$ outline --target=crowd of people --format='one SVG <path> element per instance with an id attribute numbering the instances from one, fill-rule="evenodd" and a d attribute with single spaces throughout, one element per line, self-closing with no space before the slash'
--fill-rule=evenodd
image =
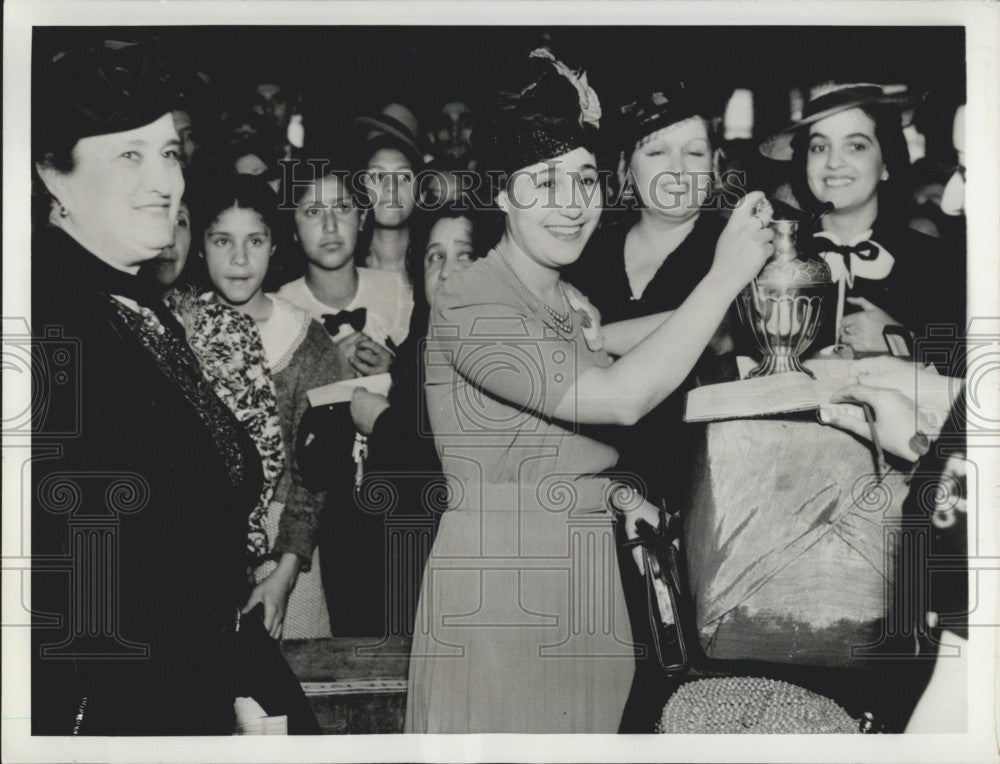
<path id="1" fill-rule="evenodd" d="M 39 658 L 53 635 L 34 629 L 33 725 L 45 734 L 229 734 L 234 728 L 234 699 L 251 696 L 266 715 L 286 715 L 291 733 L 316 734 L 320 728 L 278 646 L 283 639 L 411 637 L 406 732 L 649 732 L 650 703 L 662 708 L 667 685 L 651 657 L 645 575 L 635 544 L 642 520 L 655 529 L 679 508 L 698 430 L 683 421 L 684 394 L 696 385 L 739 378 L 735 356 L 751 352 L 733 303 L 774 252 L 765 205 L 812 228 L 799 242 L 804 254 L 828 262 L 840 297 L 815 346 L 847 347 L 857 357 L 890 354 L 887 327 L 914 343 L 932 326 L 965 327 L 964 227 L 928 189 L 931 163 L 963 171 L 953 147 L 932 147 L 915 182 L 903 130 L 914 98 L 873 84 L 825 83 L 758 151 L 784 168 L 780 183 L 764 188 L 726 170 L 740 148 L 724 139 L 722 117 L 693 89 L 669 80 L 637 102 L 618 105 L 544 47 L 527 54 L 510 86 L 476 105 L 445 97 L 436 121 L 422 131 L 411 108 L 397 102 L 319 130 L 289 82 L 252 81 L 242 93 L 214 94 L 205 76 L 178 77 L 141 44 L 109 43 L 60 55 L 39 78 L 33 125 L 36 197 L 32 255 L 34 324 L 60 326 L 84 350 L 79 434 L 34 474 L 40 492 L 50 473 L 139 475 L 145 504 L 118 525 L 114 642 L 145 646 L 141 661 L 106 650 L 69 662 Z M 941 456 L 933 442 L 955 426 L 953 395 L 919 401 L 912 361 L 859 359 L 856 382 L 821 411 L 821 422 L 870 438 L 860 402 L 874 407 L 876 433 L 901 470 Z M 35 555 L 64 553 L 67 519 L 35 501 Z M 39 613 L 73 613 L 66 590 L 39 569 L 33 593 Z M 313 405 L 308 393 L 349 382 L 349 402 Z M 937 370 L 958 394 L 965 368 L 956 351 Z M 964 594 L 955 582 L 940 594 L 942 612 L 961 612 Z M 565 625 L 613 612 L 613 633 Z M 569 558 L 573 580 L 541 563 Z M 96 515 L 106 509 L 97 491 L 81 499 Z"/>

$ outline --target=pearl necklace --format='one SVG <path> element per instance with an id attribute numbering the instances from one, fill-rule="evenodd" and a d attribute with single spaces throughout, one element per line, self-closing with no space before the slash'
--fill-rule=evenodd
<path id="1" fill-rule="evenodd" d="M 557 281 L 557 288 L 567 309 L 562 315 L 538 297 L 517 273 L 498 246 L 494 250 L 515 279 L 534 301 L 546 311 L 554 323 L 557 330 L 563 334 L 570 335 L 574 329 L 573 312 L 561 281 Z"/>

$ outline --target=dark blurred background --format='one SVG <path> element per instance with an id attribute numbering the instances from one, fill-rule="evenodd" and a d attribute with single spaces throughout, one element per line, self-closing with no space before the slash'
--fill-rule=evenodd
<path id="1" fill-rule="evenodd" d="M 35 27 L 34 52 L 43 58 L 89 40 L 161 38 L 176 65 L 208 73 L 220 88 L 275 74 L 299 85 L 310 105 L 331 115 L 376 109 L 390 100 L 405 103 L 419 116 L 446 92 L 474 102 L 502 78 L 509 62 L 537 45 L 547 44 L 571 66 L 585 68 L 602 101 L 610 105 L 626 102 L 637 92 L 681 80 L 713 92 L 723 105 L 733 88 L 744 87 L 754 91 L 759 131 L 764 133 L 788 120 L 787 95 L 788 88 L 832 80 L 908 84 L 913 91 L 922 91 L 953 66 L 964 62 L 964 29 L 960 27 L 460 27 L 227 27 Z"/>
<path id="2" fill-rule="evenodd" d="M 947 165 L 954 162 L 951 137 L 954 108 L 964 101 L 964 27 L 784 27 L 780 26 L 702 27 L 433 27 L 289 26 L 163 27 L 35 27 L 34 66 L 71 47 L 104 39 L 137 40 L 159 39 L 166 57 L 182 78 L 199 71 L 210 86 L 197 85 L 203 103 L 196 130 L 203 140 L 225 115 L 227 100 L 263 81 L 278 81 L 296 98 L 311 141 L 324 131 L 337 136 L 357 114 L 376 112 L 389 101 L 404 104 L 416 115 L 425 141 L 443 102 L 461 100 L 476 113 L 478 103 L 514 72 L 516 62 L 537 45 L 548 44 L 569 66 L 585 69 L 606 113 L 646 90 L 661 89 L 680 80 L 699 91 L 721 114 L 735 87 L 752 90 L 754 103 L 753 137 L 737 148 L 745 168 L 767 179 L 777 171 L 755 153 L 756 142 L 790 121 L 790 91 L 796 87 L 807 96 L 812 85 L 832 80 L 906 85 L 913 94 L 932 90 L 916 112 L 916 126 L 926 139 L 927 153 Z"/>

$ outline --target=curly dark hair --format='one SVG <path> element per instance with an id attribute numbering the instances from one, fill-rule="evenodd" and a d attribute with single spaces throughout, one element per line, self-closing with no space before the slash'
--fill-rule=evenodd
<path id="1" fill-rule="evenodd" d="M 222 212 L 234 207 L 254 211 L 259 215 L 271 233 L 272 243 L 277 249 L 272 258 L 264 285 L 265 291 L 269 291 L 288 280 L 288 273 L 291 266 L 286 261 L 288 248 L 288 230 L 278 208 L 279 198 L 262 176 L 246 175 L 229 172 L 222 172 L 202 178 L 196 187 L 190 190 L 189 206 L 192 236 L 191 252 L 203 252 L 205 233 Z"/>
<path id="2" fill-rule="evenodd" d="M 484 240 L 486 219 L 483 212 L 475 209 L 473 205 L 459 199 L 436 209 L 420 209 L 414 215 L 411 230 L 410 246 L 407 253 L 406 266 L 407 273 L 413 286 L 415 305 L 426 305 L 427 301 L 424 291 L 424 258 L 432 231 L 436 224 L 442 220 L 464 218 L 470 222 L 472 230 L 473 257 L 481 258 L 492 245 Z"/>

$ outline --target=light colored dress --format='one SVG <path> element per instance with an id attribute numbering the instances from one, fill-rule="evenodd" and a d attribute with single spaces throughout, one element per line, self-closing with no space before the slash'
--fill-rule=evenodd
<path id="1" fill-rule="evenodd" d="M 583 370 L 612 363 L 606 353 L 588 350 L 577 319 L 571 336 L 560 336 L 549 318 L 516 281 L 494 252 L 449 280 L 434 308 L 425 355 L 428 415 L 449 487 L 448 503 L 424 575 L 412 649 L 405 726 L 407 732 L 450 733 L 616 733 L 634 675 L 634 648 L 616 560 L 614 518 L 606 508 L 610 481 L 603 473 L 616 465 L 617 451 L 582 434 L 574 424 L 552 420 L 552 413 Z"/>

